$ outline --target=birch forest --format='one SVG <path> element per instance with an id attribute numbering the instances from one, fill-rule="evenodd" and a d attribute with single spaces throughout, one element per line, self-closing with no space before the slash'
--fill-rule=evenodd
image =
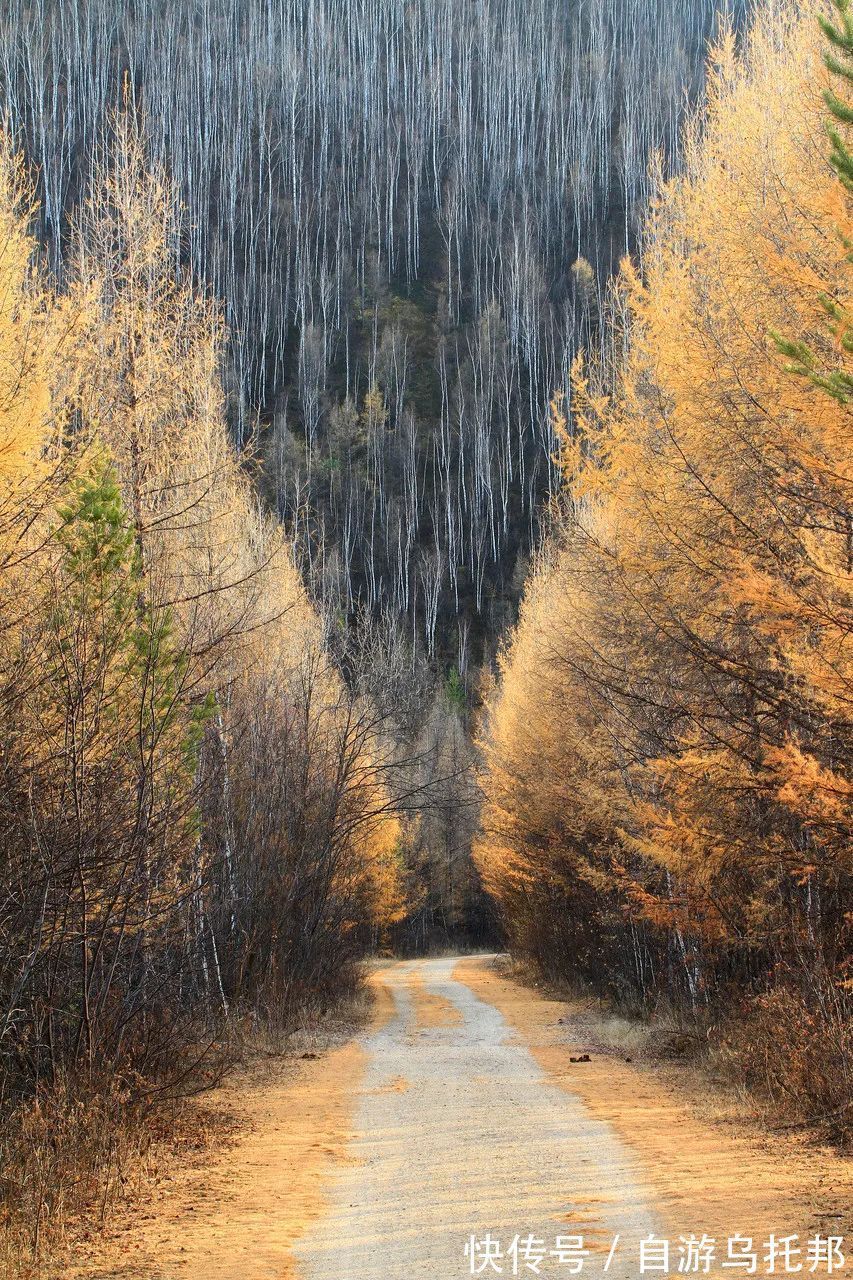
<path id="1" fill-rule="evenodd" d="M 853 1072 L 850 655 L 853 158 L 853 13 L 847 0 L 353 0 L 3 0 L 0 26 L 0 1221 L 12 1248 L 34 1258 L 76 1201 L 107 1195 L 121 1168 L 117 1136 L 222 1077 L 247 1041 L 279 1036 L 357 992 L 364 956 L 451 946 L 507 949 L 544 979 L 605 997 L 637 1017 L 666 1017 L 716 1052 L 734 1076 L 790 1121 L 849 1136 Z"/>
<path id="2" fill-rule="evenodd" d="M 208 0 L 170 4 L 7 0 L 0 30 L 0 81 L 12 136 L 38 168 L 38 233 L 54 273 L 65 272 L 70 217 L 93 177 L 106 122 L 125 92 L 145 124 L 149 153 L 170 175 L 176 253 L 189 274 L 221 300 L 230 337 L 224 374 L 233 439 L 242 448 L 260 423 L 266 498 L 292 533 L 313 593 L 346 618 L 361 606 L 406 624 L 409 641 L 428 658 L 465 673 L 511 616 L 515 567 L 534 542 L 541 502 L 557 484 L 547 404 L 552 388 L 566 383 L 573 354 L 595 328 L 607 275 L 634 238 L 649 190 L 650 153 L 677 159 L 682 108 L 701 83 L 706 42 L 717 23 L 715 0 L 621 0 L 615 5 L 511 0 Z"/>

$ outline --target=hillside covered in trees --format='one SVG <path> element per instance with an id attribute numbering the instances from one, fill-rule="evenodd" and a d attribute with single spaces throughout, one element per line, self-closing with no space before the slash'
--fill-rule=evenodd
<path id="1" fill-rule="evenodd" d="M 398 940 L 408 947 L 458 934 L 485 937 L 490 921 L 469 856 L 478 800 L 470 728 L 498 639 L 514 621 L 520 592 L 560 480 L 559 447 L 547 405 L 556 386 L 568 386 L 573 356 L 598 333 L 608 276 L 636 237 L 651 185 L 651 155 L 668 170 L 679 163 L 684 110 L 701 93 L 706 46 L 721 20 L 716 0 L 622 0 L 616 5 L 488 0 L 352 3 L 335 0 L 180 0 L 175 4 L 9 0 L 0 17 L 0 92 L 12 144 L 27 157 L 35 185 L 34 230 L 59 288 L 68 280 L 78 212 L 108 161 L 115 111 L 127 112 L 140 128 L 147 162 L 163 174 L 168 243 L 177 273 L 222 307 L 221 371 L 224 411 L 235 447 L 252 465 L 255 487 L 291 542 L 310 597 L 328 626 L 327 641 L 349 684 L 370 689 L 408 762 L 404 858 L 411 872 L 412 906 Z"/>
<path id="2" fill-rule="evenodd" d="M 388 612 L 430 659 L 465 672 L 511 619 L 543 496 L 553 492 L 557 478 L 547 404 L 554 387 L 566 384 L 572 356 L 594 331 L 607 276 L 634 239 L 649 188 L 648 161 L 654 150 L 677 162 L 683 108 L 701 85 L 706 45 L 717 21 L 717 0 L 621 0 L 614 5 L 510 0 L 216 0 L 139 3 L 9 0 L 0 19 L 0 91 L 13 136 L 38 168 L 39 232 L 54 272 L 63 273 L 71 214 L 92 176 L 107 119 L 126 92 L 145 123 L 152 159 L 172 177 L 176 252 L 223 303 L 230 334 L 226 377 L 232 433 L 241 447 L 261 414 L 265 493 L 295 536 L 314 592 L 346 618 L 359 607 Z"/>

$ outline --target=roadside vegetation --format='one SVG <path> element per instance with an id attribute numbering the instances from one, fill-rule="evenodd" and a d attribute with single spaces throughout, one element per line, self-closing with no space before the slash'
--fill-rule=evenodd
<path id="1" fill-rule="evenodd" d="M 6 138 L 0 141 L 0 1037 L 0 1216 L 10 1254 L 37 1259 L 69 1212 L 101 1202 L 121 1179 L 123 1161 L 143 1144 L 151 1115 L 214 1081 L 250 1031 L 288 1027 L 307 1006 L 321 1009 L 356 987 L 358 957 L 404 913 L 405 888 L 398 854 L 400 822 L 390 791 L 393 752 L 384 718 L 355 681 L 347 685 L 329 651 L 326 629 L 304 589 L 282 527 L 266 513 L 228 438 L 220 373 L 223 326 L 216 307 L 176 272 L 166 178 L 146 164 L 142 136 L 127 114 L 115 118 L 113 137 L 76 225 L 67 286 L 57 294 L 40 267 L 28 174 Z"/>
<path id="2" fill-rule="evenodd" d="M 713 51 L 706 105 L 686 134 L 684 174 L 660 185 L 646 226 L 639 267 L 626 260 L 613 290 L 607 339 L 588 361 L 576 360 L 570 394 L 552 402 L 565 483 L 555 530 L 526 589 L 519 623 L 504 649 L 482 736 L 486 801 L 477 858 L 486 886 L 500 904 L 511 946 L 552 978 L 577 980 L 649 1015 L 668 1009 L 724 1054 L 740 1076 L 791 1122 L 813 1122 L 838 1137 L 849 1137 L 853 1120 L 853 995 L 851 885 L 851 467 L 851 106 L 853 19 L 847 1 L 761 9 L 741 50 L 727 33 Z"/>

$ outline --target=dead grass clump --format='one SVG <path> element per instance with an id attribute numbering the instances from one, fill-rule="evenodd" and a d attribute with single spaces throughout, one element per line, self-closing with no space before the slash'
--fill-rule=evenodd
<path id="1" fill-rule="evenodd" d="M 131 1081 L 62 1079 L 53 1085 L 40 1088 L 35 1097 L 8 1109 L 0 1136 L 0 1235 L 5 1277 L 38 1275 L 62 1240 L 71 1221 L 84 1215 L 101 1222 L 130 1177 L 131 1171 L 149 1149 L 155 1132 L 149 1122 L 150 1107 Z"/>
<path id="2" fill-rule="evenodd" d="M 853 1008 L 849 994 L 838 988 L 804 990 L 781 984 L 752 999 L 736 1022 L 730 1021 L 718 1044 L 719 1061 L 753 1093 L 763 1100 L 774 1120 L 782 1127 L 814 1127 L 826 1139 L 847 1146 L 853 1144 Z"/>

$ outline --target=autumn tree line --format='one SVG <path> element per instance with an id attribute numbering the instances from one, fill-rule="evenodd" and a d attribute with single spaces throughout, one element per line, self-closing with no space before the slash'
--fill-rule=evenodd
<path id="1" fill-rule="evenodd" d="M 509 0 L 157 0 L 9 0 L 0 7 L 0 105 L 15 148 L 27 156 L 35 191 L 32 227 L 58 288 L 72 285 L 79 214 L 99 178 L 114 112 L 127 109 L 144 127 L 148 157 L 162 172 L 168 246 L 196 291 L 222 303 L 221 377 L 224 414 L 235 447 L 255 458 L 254 482 L 266 506 L 283 524 L 347 688 L 367 688 L 410 764 L 396 790 L 409 796 L 403 835 L 410 909 L 393 938 L 403 950 L 488 932 L 489 915 L 470 857 L 478 793 L 470 727 L 479 702 L 480 675 L 514 614 L 547 501 L 559 488 L 559 454 L 547 403 L 601 323 L 606 279 L 622 251 L 634 244 L 649 185 L 648 156 L 659 150 L 666 169 L 679 165 L 684 104 L 701 92 L 705 46 L 717 23 L 717 0 L 622 0 L 612 5 Z M 740 21 L 744 0 L 732 0 L 731 12 Z"/>
<path id="2" fill-rule="evenodd" d="M 0 145 L 0 1197 L 5 1227 L 26 1221 L 30 1246 L 115 1163 L 125 1119 L 210 1081 L 234 1037 L 276 1027 L 346 991 L 367 948 L 427 946 L 485 910 L 469 847 L 511 947 L 553 979 L 579 981 L 647 1013 L 668 1013 L 794 1116 L 849 1128 L 851 1062 L 850 585 L 853 539 L 850 466 L 853 22 L 846 0 L 763 5 L 748 32 L 737 4 L 719 31 L 713 4 L 630 0 L 553 14 L 550 4 L 211 0 L 195 5 L 10 3 L 0 18 L 0 83 L 7 127 Z M 544 495 L 547 527 L 472 744 L 477 665 L 520 590 Z M 718 32 L 702 104 L 683 127 L 683 88 L 698 92 L 706 36 Z M 612 261 L 634 243 L 645 198 L 652 199 L 637 252 L 605 291 Z"/>
<path id="3" fill-rule="evenodd" d="M 834 1133 L 850 1132 L 853 1061 L 853 862 L 851 858 L 851 571 L 853 567 L 853 476 L 851 472 L 853 169 L 853 13 L 847 0 L 762 6 L 741 45 L 726 32 L 712 52 L 706 103 L 685 132 L 683 173 L 657 185 L 638 262 L 625 261 L 609 301 L 610 336 L 591 357 L 576 360 L 570 392 L 551 403 L 564 481 L 554 529 L 525 591 L 520 620 L 503 650 L 483 732 L 485 808 L 476 859 L 502 913 L 512 946 L 554 979 L 578 981 L 652 1014 L 672 1016 L 796 1122 L 817 1121 Z"/>
<path id="4" fill-rule="evenodd" d="M 25 1219 L 29 1247 L 112 1166 L 127 1118 L 211 1081 L 235 1036 L 288 1025 L 308 1001 L 317 1009 L 353 987 L 356 961 L 404 912 L 400 753 L 385 710 L 371 698 L 363 655 L 352 653 L 347 680 L 330 650 L 328 628 L 307 596 L 284 528 L 260 503 L 247 459 L 239 460 L 229 436 L 221 374 L 224 331 L 220 309 L 176 268 L 171 193 L 131 112 L 117 115 L 75 222 L 62 289 L 48 274 L 33 229 L 35 209 L 29 171 L 5 134 L 0 142 L 0 1191 L 0 1221 L 11 1232 Z"/>

